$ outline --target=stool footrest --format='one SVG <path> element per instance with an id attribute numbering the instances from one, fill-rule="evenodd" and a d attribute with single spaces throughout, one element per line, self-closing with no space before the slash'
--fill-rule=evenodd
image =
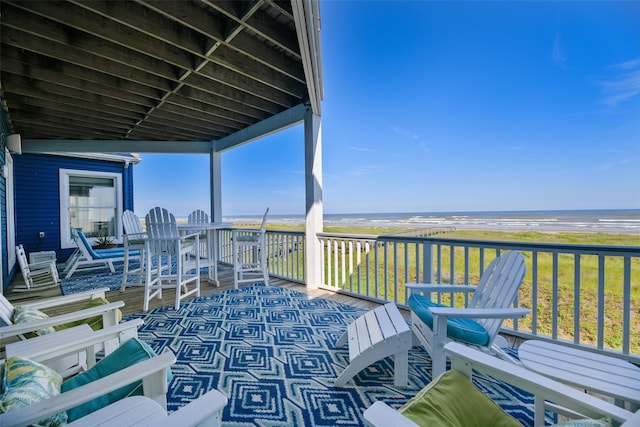
<path id="1" fill-rule="evenodd" d="M 348 341 L 350 363 L 338 377 L 334 385 L 336 387 L 342 387 L 357 374 L 368 366 L 379 360 L 394 355 L 394 382 L 396 386 L 406 386 L 408 374 L 408 352 L 412 345 L 411 330 L 394 303 L 388 303 L 364 314 L 349 325 L 346 332 L 337 340 L 336 347 L 341 347 Z"/>

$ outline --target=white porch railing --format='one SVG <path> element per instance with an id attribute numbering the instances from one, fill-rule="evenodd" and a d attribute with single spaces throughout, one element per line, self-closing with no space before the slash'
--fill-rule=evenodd
<path id="1" fill-rule="evenodd" d="M 382 303 L 392 301 L 402 307 L 406 307 L 405 283 L 478 283 L 480 274 L 492 259 L 503 251 L 520 250 L 527 260 L 527 274 L 519 296 L 518 306 L 531 309 L 531 315 L 521 321 L 505 322 L 504 331 L 517 337 L 555 340 L 623 358 L 640 363 L 640 247 L 486 241 L 453 239 L 437 237 L 351 235 L 324 233 L 317 235 L 322 245 L 322 286 L 341 293 Z M 304 232 L 267 230 L 268 266 L 271 275 L 304 284 Z M 231 263 L 231 230 L 220 230 L 220 261 Z"/>
<path id="2" fill-rule="evenodd" d="M 492 259 L 502 251 L 517 250 L 523 253 L 527 262 L 527 274 L 519 296 L 518 306 L 531 309 L 531 315 L 521 321 L 505 322 L 504 331 L 522 338 L 551 339 L 640 362 L 640 247 L 481 241 L 427 237 L 343 235 L 325 233 L 318 236 L 323 246 L 324 282 L 329 288 L 352 295 L 381 302 L 391 301 L 406 308 L 405 283 L 478 283 L 480 274 Z"/>
<path id="3" fill-rule="evenodd" d="M 273 231 L 267 230 L 266 235 L 267 263 L 270 276 L 278 277 L 295 282 L 304 283 L 305 272 L 304 255 L 304 232 Z M 220 249 L 219 252 L 219 260 L 230 265 L 233 264 L 232 242 L 231 238 L 232 234 L 231 229 L 220 229 L 219 234 Z"/>

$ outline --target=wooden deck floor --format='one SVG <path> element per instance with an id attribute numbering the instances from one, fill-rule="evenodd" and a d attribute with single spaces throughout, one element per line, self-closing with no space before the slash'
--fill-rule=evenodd
<path id="1" fill-rule="evenodd" d="M 270 277 L 270 285 L 286 288 L 305 293 L 315 297 L 320 297 L 367 310 L 377 307 L 379 304 L 369 301 L 352 297 L 326 290 L 312 290 L 303 285 L 282 279 Z M 123 316 L 142 312 L 144 291 L 142 287 L 131 287 L 127 288 L 123 293 L 118 290 L 107 292 L 107 299 L 111 302 L 124 301 Z M 220 287 L 217 287 L 207 281 L 206 275 L 202 275 L 201 288 L 201 295 L 207 295 L 233 288 L 232 268 L 221 266 L 219 270 Z M 153 299 L 150 303 L 150 309 L 162 306 L 174 304 L 175 290 L 165 290 L 162 299 Z M 16 305 L 21 301 L 29 300 L 28 295 L 8 292 L 5 296 Z M 82 303 L 72 305 L 56 310 L 48 310 L 47 315 L 53 315 L 81 308 Z M 22 280 L 18 272 L 14 280 Z M 41 298 L 45 296 L 36 294 L 32 298 Z M 53 292 L 50 296 L 60 295 L 60 292 Z"/>

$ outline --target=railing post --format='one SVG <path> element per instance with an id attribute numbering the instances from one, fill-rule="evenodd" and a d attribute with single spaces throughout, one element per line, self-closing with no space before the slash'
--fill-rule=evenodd
<path id="1" fill-rule="evenodd" d="M 433 252 L 431 243 L 427 240 L 424 240 L 422 244 L 423 246 L 423 283 L 433 283 Z M 419 280 L 416 281 L 420 282 Z"/>
<path id="2" fill-rule="evenodd" d="M 322 282 L 320 259 L 321 246 L 317 234 L 322 233 L 323 229 L 322 171 L 322 150 L 321 121 L 320 117 L 314 114 L 308 105 L 305 110 L 304 125 L 305 153 L 305 185 L 306 213 L 305 222 L 306 230 L 305 239 L 306 257 L 305 261 L 306 287 L 313 289 L 317 288 Z"/>

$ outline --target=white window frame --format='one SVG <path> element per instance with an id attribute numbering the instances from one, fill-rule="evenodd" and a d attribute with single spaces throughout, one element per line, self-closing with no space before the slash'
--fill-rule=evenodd
<path id="1" fill-rule="evenodd" d="M 69 176 L 84 176 L 114 179 L 116 194 L 116 211 L 115 222 L 117 233 L 114 237 L 118 243 L 122 243 L 122 229 L 123 197 L 122 173 L 92 171 L 88 170 L 60 169 L 59 174 L 60 213 L 60 233 L 61 249 L 74 248 L 76 247 L 71 237 L 69 210 Z"/>
<path id="2" fill-rule="evenodd" d="M 16 254 L 15 249 L 16 245 L 15 234 L 15 213 L 14 190 L 13 163 L 13 158 L 7 149 L 5 152 L 5 165 L 6 169 L 5 186 L 6 191 L 5 194 L 6 199 L 7 235 L 8 270 L 10 270 L 15 266 L 16 260 Z"/>

